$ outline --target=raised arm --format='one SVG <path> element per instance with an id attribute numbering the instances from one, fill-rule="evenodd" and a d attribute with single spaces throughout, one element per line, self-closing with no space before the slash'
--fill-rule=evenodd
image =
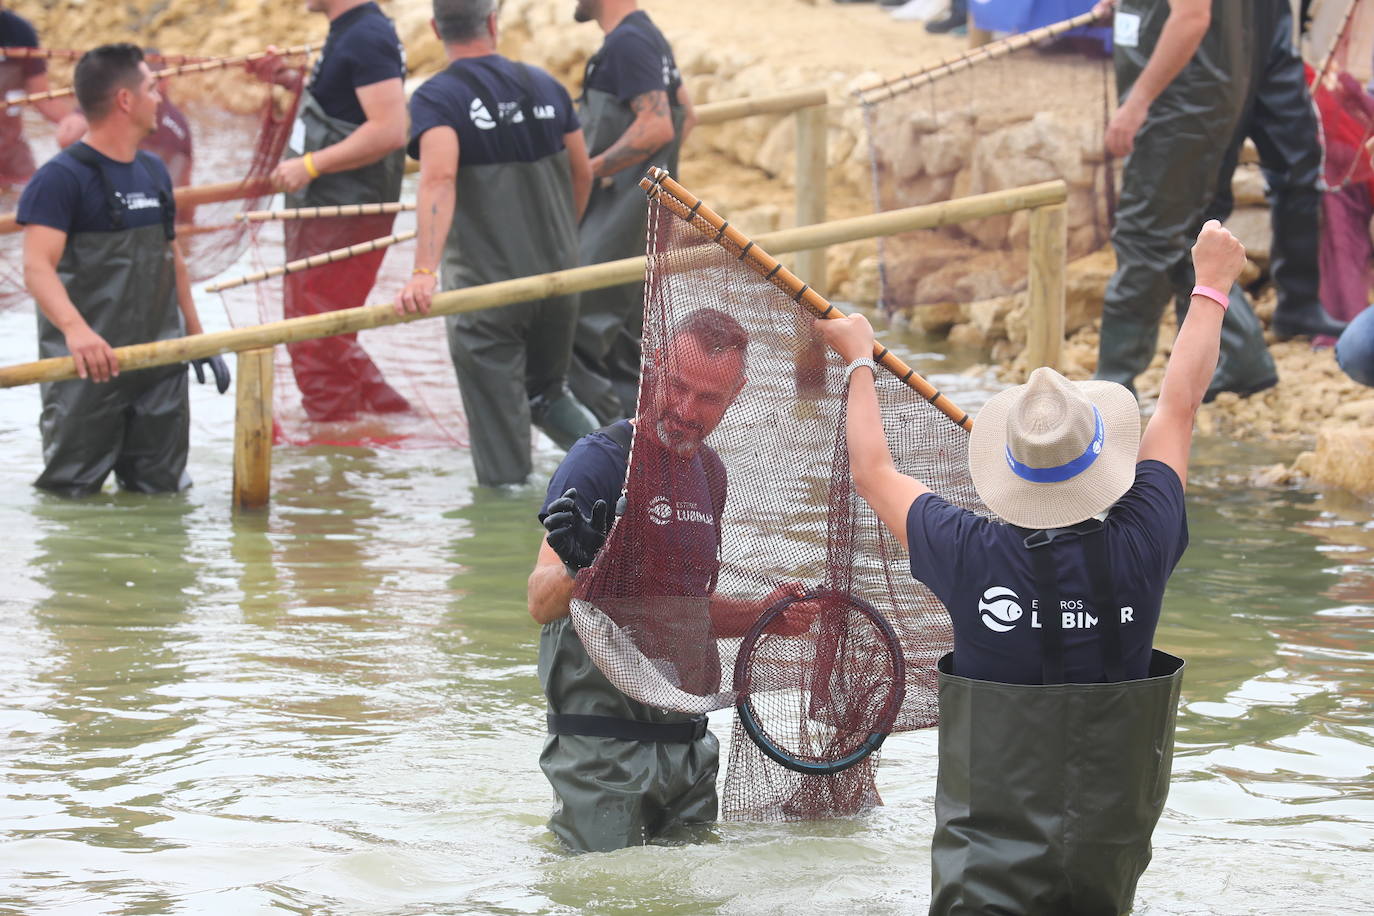
<path id="1" fill-rule="evenodd" d="M 897 471 L 893 462 L 883 428 L 873 371 L 865 367 L 856 369 L 850 377 L 847 396 L 846 431 L 850 467 L 858 494 L 876 513 L 881 521 L 906 549 L 907 545 L 906 522 L 911 506 L 919 496 L 930 491 L 926 485 Z M 817 325 L 828 343 L 847 363 L 872 356 L 874 343 L 873 329 L 864 315 L 856 314 L 840 319 L 818 321 Z"/>
<path id="2" fill-rule="evenodd" d="M 1195 416 L 1216 369 L 1219 351 L 1219 339 L 1225 308 L 1207 296 L 1193 295 L 1188 313 L 1178 334 L 1166 370 L 1156 410 L 1141 438 L 1139 460 L 1158 460 L 1171 466 L 1185 487 Z M 1198 285 L 1228 295 L 1245 264 L 1244 246 L 1214 219 L 1206 223 L 1193 249 L 1193 258 Z"/>
<path id="3" fill-rule="evenodd" d="M 1106 133 L 1106 143 L 1112 154 L 1121 157 L 1131 152 L 1135 137 L 1144 123 L 1150 107 L 1155 100 L 1192 59 L 1211 23 L 1211 0 L 1169 0 L 1170 12 L 1156 45 L 1147 64 L 1112 117 Z"/>

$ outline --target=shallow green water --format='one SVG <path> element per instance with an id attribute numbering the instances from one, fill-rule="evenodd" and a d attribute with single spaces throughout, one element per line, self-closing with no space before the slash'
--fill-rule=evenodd
<path id="1" fill-rule="evenodd" d="M 934 776 L 933 732 L 894 736 L 885 747 L 879 783 L 887 805 L 866 817 L 804 825 L 722 824 L 704 844 L 565 857 L 544 827 L 551 796 L 535 762 L 542 738 L 542 702 L 534 669 L 537 629 L 524 613 L 524 582 L 537 547 L 540 485 L 504 492 L 477 491 L 461 451 L 278 449 L 271 511 L 236 517 L 228 510 L 232 400 L 194 390 L 193 490 L 175 498 L 106 495 L 76 504 L 42 496 L 28 486 L 39 469 L 36 390 L 0 391 L 0 532 L 0 911 L 68 913 L 672 913 L 925 912 Z M 1172 581 L 1159 644 L 1188 658 L 1173 790 L 1138 897 L 1139 914 L 1367 913 L 1374 909 L 1374 527 L 1369 506 L 1291 490 L 1256 490 L 1234 481 L 1233 466 L 1277 458 L 1223 441 L 1203 442 L 1188 497 L 1193 544 Z M 0 363 L 31 358 L 32 316 L 0 313 Z M 984 383 L 952 376 L 936 378 L 965 407 L 982 401 Z M 535 472 L 542 484 L 559 457 L 545 442 Z M 729 736 L 727 715 L 716 715 L 716 732 Z M 940 376 L 934 356 L 917 362 Z"/>

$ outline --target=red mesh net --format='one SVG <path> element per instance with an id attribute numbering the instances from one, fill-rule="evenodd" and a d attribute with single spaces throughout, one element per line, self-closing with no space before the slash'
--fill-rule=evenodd
<path id="1" fill-rule="evenodd" d="M 192 159 L 189 173 L 173 175 L 177 182 L 195 187 L 239 183 L 265 190 L 263 180 L 281 157 L 295 116 L 306 58 L 302 55 L 282 57 L 284 76 L 267 83 L 244 65 L 167 77 L 161 87 L 166 99 L 182 115 Z M 232 193 L 233 200 L 178 205 L 179 236 L 193 281 L 203 281 L 222 272 L 240 258 L 248 244 L 251 226 L 233 219 L 243 209 L 261 206 L 269 195 L 262 193 L 248 199 Z M 10 136 L 6 159 L 11 159 L 17 142 L 31 152 L 34 162 L 42 164 L 58 152 L 54 125 L 45 120 L 31 104 L 10 109 L 22 122 L 22 138 Z M 21 273 L 22 234 L 16 226 L 0 235 L 0 308 L 28 301 Z M 13 213 L 29 174 L 0 175 L 0 210 Z M 144 147 L 168 159 L 167 132 L 160 130 Z M 180 63 L 184 58 L 169 54 L 167 63 Z M 150 56 L 150 65 L 161 66 L 163 59 Z"/>
<path id="2" fill-rule="evenodd" d="M 1113 64 L 1099 41 L 1068 35 L 1002 54 L 989 45 L 970 60 L 947 64 L 857 93 L 868 128 L 876 209 L 893 210 L 1063 178 L 1068 185 L 1069 258 L 1084 256 L 1108 242 L 1114 199 L 1114 167 L 1105 150 L 1104 133 L 1115 99 Z M 1023 292 L 1028 274 L 1029 213 L 1023 211 L 880 239 L 880 294 L 884 308 L 893 312 L 920 305 L 988 300 Z"/>
<path id="3" fill-rule="evenodd" d="M 742 637 L 762 610 L 790 591 L 823 592 L 865 600 L 895 627 L 906 664 L 905 697 L 895 715 L 894 730 L 927 727 L 937 721 L 934 664 L 951 643 L 948 614 L 930 592 L 910 577 L 904 552 L 852 490 L 843 432 L 844 365 L 831 353 L 807 385 L 798 386 L 798 368 L 812 359 L 812 320 L 788 293 L 750 266 L 758 261 L 728 238 L 710 245 L 717 232 L 699 213 L 686 223 L 665 203 L 651 205 L 640 412 L 626 485 L 625 509 L 592 569 L 578 577 L 572 620 L 590 656 L 618 689 L 651 706 L 698 714 L 738 703 L 736 666 Z M 828 609 L 764 635 L 753 657 L 752 696 L 782 744 L 831 754 L 854 741 L 852 723 L 873 716 L 883 697 L 885 656 L 868 629 L 855 623 L 843 600 L 829 600 Z M 783 768 L 764 754 L 736 725 L 722 799 L 727 817 L 791 821 L 854 812 L 877 803 L 876 754 L 835 775 L 808 775 Z M 956 503 L 982 511 L 965 466 L 967 432 L 896 379 L 883 372 L 877 384 L 891 443 L 902 471 L 916 475 Z M 724 351 L 740 349 L 728 340 L 718 350 L 688 341 L 688 330 L 716 311 L 726 314 L 747 339 L 739 394 L 721 415 L 717 394 L 730 391 L 741 370 Z"/>
<path id="4" fill-rule="evenodd" d="M 1325 157 L 1325 180 L 1329 190 L 1366 183 L 1374 194 L 1374 163 L 1365 147 L 1374 135 L 1374 72 L 1374 3 L 1369 0 L 1353 0 L 1342 19 L 1331 21 L 1338 29 L 1332 37 L 1319 75 L 1311 65 L 1307 69 L 1313 95 L 1319 111 Z M 1322 24 L 1318 21 L 1313 30 L 1320 33 Z"/>

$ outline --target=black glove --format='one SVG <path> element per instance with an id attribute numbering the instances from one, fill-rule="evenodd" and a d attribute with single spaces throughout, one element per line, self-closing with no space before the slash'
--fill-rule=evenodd
<path id="1" fill-rule="evenodd" d="M 217 391 L 222 394 L 228 391 L 231 381 L 230 372 L 223 358 L 218 355 L 210 357 L 191 361 L 198 383 L 204 384 L 206 380 L 204 371 L 205 365 L 209 366 L 213 375 Z"/>
<path id="2" fill-rule="evenodd" d="M 539 519 L 548 532 L 547 541 L 563 562 L 570 576 L 576 576 L 577 571 L 591 565 L 610 531 L 612 521 L 608 503 L 600 499 L 593 504 L 591 519 L 584 517 L 576 506 L 576 490 L 570 488 L 562 496 L 551 503 L 546 512 L 540 514 Z"/>

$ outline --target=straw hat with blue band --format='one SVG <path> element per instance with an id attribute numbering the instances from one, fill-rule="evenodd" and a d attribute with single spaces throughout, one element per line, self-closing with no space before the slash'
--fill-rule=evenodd
<path id="1" fill-rule="evenodd" d="M 974 486 L 989 509 L 1011 524 L 1034 529 L 1065 527 L 1089 518 L 1112 506 L 1133 485 L 1141 430 L 1138 404 L 1132 392 L 1119 384 L 1102 381 L 1072 382 L 1050 368 L 1038 368 L 1025 384 L 1008 389 L 991 398 L 976 417 L 969 443 L 969 464 Z"/>

